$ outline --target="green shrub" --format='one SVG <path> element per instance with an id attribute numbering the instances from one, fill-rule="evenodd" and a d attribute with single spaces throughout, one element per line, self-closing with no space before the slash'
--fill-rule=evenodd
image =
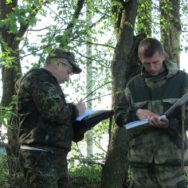
<path id="1" fill-rule="evenodd" d="M 6 154 L 2 153 L 0 153 L 0 187 L 7 188 L 8 186 L 8 177 L 7 179 L 8 175 L 8 169 L 6 165 Z"/>
<path id="2" fill-rule="evenodd" d="M 81 165 L 83 166 L 79 166 L 77 167 L 71 168 L 69 173 L 70 175 L 71 181 L 79 181 L 79 178 L 81 181 L 85 181 L 91 183 L 97 183 L 101 181 L 101 177 L 102 167 L 98 165 L 90 165 L 92 166 L 86 165 Z"/>

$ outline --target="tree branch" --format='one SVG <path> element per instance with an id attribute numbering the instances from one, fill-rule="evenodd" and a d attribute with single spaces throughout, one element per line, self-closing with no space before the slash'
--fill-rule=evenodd
<path id="1" fill-rule="evenodd" d="M 80 14 L 85 2 L 85 0 L 78 0 L 75 12 L 74 13 L 72 19 L 68 25 L 65 31 L 65 33 L 68 29 L 70 33 L 70 28 L 72 31 L 72 29 L 74 25 L 75 20 L 78 19 Z"/>
<path id="2" fill-rule="evenodd" d="M 30 25 L 30 22 L 32 18 L 34 18 L 43 5 L 49 2 L 48 0 L 42 0 L 40 4 L 40 6 L 32 5 L 32 10 L 33 10 L 28 17 L 27 22 L 20 23 L 20 29 L 18 33 L 18 38 L 24 37 L 23 36 L 27 30 Z"/>
<path id="3" fill-rule="evenodd" d="M 65 30 L 63 35 L 61 36 L 64 38 L 66 38 L 66 44 L 64 43 L 65 44 L 60 44 L 61 47 L 62 45 L 65 46 L 69 43 L 71 34 L 72 34 L 73 28 L 75 23 L 75 19 L 76 20 L 78 19 L 80 14 L 85 2 L 85 0 L 78 0 L 77 3 L 77 5 L 74 13 L 71 20 L 67 26 L 67 28 Z"/>
<path id="4" fill-rule="evenodd" d="M 112 82 L 110 81 L 111 82 L 107 82 L 99 86 L 92 91 L 79 101 L 80 102 L 82 102 L 95 92 L 99 89 Z"/>
<path id="5" fill-rule="evenodd" d="M 115 47 L 111 45 L 99 43 L 95 43 L 90 41 L 80 41 L 74 40 L 81 43 L 84 43 L 82 42 L 93 45 L 106 47 L 109 48 L 115 49 Z"/>

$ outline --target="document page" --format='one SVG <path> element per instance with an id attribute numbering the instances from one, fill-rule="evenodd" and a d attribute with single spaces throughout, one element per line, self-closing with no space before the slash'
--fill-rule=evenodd
<path id="1" fill-rule="evenodd" d="M 127 129 L 131 129 L 139 127 L 139 126 L 143 126 L 148 124 L 148 119 L 143 119 L 145 120 L 140 120 L 128 123 L 124 125 L 124 128 Z"/>
<path id="2" fill-rule="evenodd" d="M 80 121 L 87 116 L 93 114 L 99 110 L 87 109 L 86 110 L 83 114 L 77 116 L 76 120 L 79 121 Z"/>

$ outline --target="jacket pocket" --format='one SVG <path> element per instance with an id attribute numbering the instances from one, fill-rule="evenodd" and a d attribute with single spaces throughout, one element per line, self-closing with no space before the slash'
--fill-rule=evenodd
<path id="1" fill-rule="evenodd" d="M 173 98 L 169 99 L 164 99 L 162 100 L 163 106 L 163 111 L 164 113 L 168 111 L 171 106 L 179 99 L 176 98 Z"/>
<path id="2" fill-rule="evenodd" d="M 148 109 L 148 101 L 141 101 L 143 102 L 139 102 L 133 103 L 133 110 L 136 110 L 140 108 L 147 109 Z"/>

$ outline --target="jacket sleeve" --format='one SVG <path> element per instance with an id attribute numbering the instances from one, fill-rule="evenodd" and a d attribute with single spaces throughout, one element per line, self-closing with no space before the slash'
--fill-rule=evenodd
<path id="1" fill-rule="evenodd" d="M 167 130 L 166 130 L 169 135 L 172 139 L 174 141 L 175 141 L 178 146 L 181 147 L 182 143 L 181 144 L 182 136 L 182 125 L 184 125 L 185 135 L 188 128 L 188 103 L 186 103 L 185 106 L 185 114 L 184 118 L 182 115 L 182 111 L 176 112 L 173 117 L 169 119 L 169 126 Z M 184 85 L 183 89 L 183 93 L 182 95 L 188 92 L 188 76 L 186 73 L 185 75 L 185 80 L 183 81 Z"/>
<path id="2" fill-rule="evenodd" d="M 116 110 L 115 108 L 115 113 L 114 115 L 116 124 L 121 127 L 127 122 L 127 118 L 129 113 L 128 109 L 129 107 L 128 102 L 126 100 L 125 96 L 121 96 L 121 100 L 120 100 L 118 105 L 117 106 Z"/>
<path id="3" fill-rule="evenodd" d="M 184 126 L 185 130 L 188 130 L 188 101 L 185 105 L 185 120 L 184 118 L 185 128 Z M 184 89 L 183 93 L 184 93 L 188 92 L 188 76 L 187 72 L 185 78 L 184 82 L 185 86 L 184 84 Z"/>
<path id="4" fill-rule="evenodd" d="M 182 128 L 182 121 L 184 121 L 184 127 L 185 131 L 188 130 L 188 103 L 186 103 L 185 106 L 185 113 L 183 118 L 181 108 L 176 111 L 175 112 L 172 116 L 173 117 L 169 119 L 169 131 L 174 132 L 181 132 Z M 184 73 L 185 75 L 184 80 L 182 82 L 184 85 L 182 91 L 182 96 L 186 93 L 188 92 L 188 74 Z"/>
<path id="5" fill-rule="evenodd" d="M 125 95 L 122 95 L 120 98 L 119 105 L 118 103 L 116 110 L 115 108 L 115 113 L 114 115 L 116 124 L 121 127 L 123 127 L 123 125 L 129 122 L 138 120 L 137 116 L 136 118 L 136 113 L 134 109 L 131 106 L 131 96 L 128 88 L 126 88 L 125 91 Z"/>

